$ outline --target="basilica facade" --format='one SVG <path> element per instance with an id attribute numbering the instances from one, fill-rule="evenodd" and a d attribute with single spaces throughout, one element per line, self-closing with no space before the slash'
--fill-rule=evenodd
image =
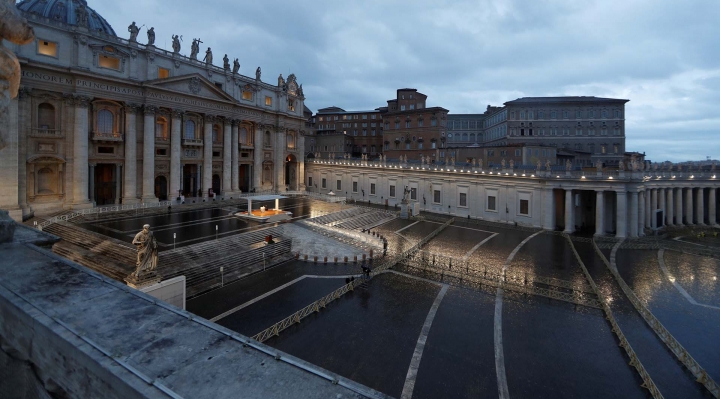
<path id="1" fill-rule="evenodd" d="M 183 196 L 208 198 L 213 195 L 228 197 L 252 190 L 304 190 L 304 94 L 295 76 L 278 77 L 276 85 L 263 82 L 260 67 L 250 69 L 252 76 L 242 75 L 239 59 L 231 63 L 226 54 L 221 66 L 214 65 L 212 49 L 200 50 L 200 39 L 194 39 L 186 57 L 179 35 L 172 35 L 173 50 L 156 48 L 154 28 L 144 32 L 133 22 L 128 28 L 128 38 L 120 38 L 108 23 L 82 0 L 26 0 L 17 5 L 35 30 L 36 41 L 22 46 L 5 43 L 17 54 L 22 70 L 20 95 L 12 101 L 11 112 L 16 113 L 16 159 L 2 159 L 3 166 L 17 169 L 17 180 L 3 179 L 1 208 L 10 210 L 15 218 L 27 217 L 35 211 L 74 209 L 106 204 L 150 202 Z"/>

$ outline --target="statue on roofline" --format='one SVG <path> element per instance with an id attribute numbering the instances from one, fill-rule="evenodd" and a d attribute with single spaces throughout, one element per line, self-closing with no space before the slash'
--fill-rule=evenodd
<path id="1" fill-rule="evenodd" d="M 240 68 L 240 64 L 238 59 L 237 57 L 234 61 L 233 66 L 233 74 L 237 74 L 238 73 Z"/>
<path id="2" fill-rule="evenodd" d="M 147 44 L 148 46 L 153 45 L 154 45 L 156 37 L 155 35 L 154 28 L 155 27 L 151 27 L 151 28 L 147 30 L 148 43 Z"/>
<path id="3" fill-rule="evenodd" d="M 128 28 L 128 32 L 130 32 L 130 36 L 129 41 L 132 42 L 137 42 L 137 37 L 141 28 L 137 27 L 136 23 L 133 21 L 131 25 Z"/>
<path id="4" fill-rule="evenodd" d="M 179 53 L 181 49 L 181 42 L 180 44 L 181 37 L 180 37 L 177 35 L 172 35 L 172 44 L 173 52 L 175 53 Z"/>

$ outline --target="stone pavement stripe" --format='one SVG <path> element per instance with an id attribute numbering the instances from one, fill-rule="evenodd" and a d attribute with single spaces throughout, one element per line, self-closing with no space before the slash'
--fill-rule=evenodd
<path id="1" fill-rule="evenodd" d="M 472 254 L 481 246 L 494 237 L 500 234 L 498 233 L 493 233 L 493 234 L 482 241 L 469 250 L 463 257 L 462 260 L 467 261 Z"/>
<path id="2" fill-rule="evenodd" d="M 720 310 L 720 307 L 699 303 L 681 286 L 677 283 L 676 279 L 672 277 L 666 267 L 664 260 L 664 249 L 660 249 L 658 252 L 658 260 L 659 266 L 663 273 L 672 284 L 687 300 L 690 303 L 697 306 L 706 307 L 711 309 Z"/>
<path id="3" fill-rule="evenodd" d="M 426 319 L 419 336 L 402 391 L 401 399 L 411 399 L 413 392 L 415 383 L 425 344 L 433 321 L 437 312 L 439 306 L 449 287 L 447 284 L 444 284 L 437 296 L 429 311 Z"/>
<path id="4" fill-rule="evenodd" d="M 496 233 L 492 231 L 485 230 L 469 227 L 454 225 L 451 227 L 456 228 L 469 230 L 478 231 L 489 233 Z M 430 223 L 439 224 L 443 224 L 443 223 L 435 221 L 429 220 L 425 220 L 425 222 Z"/>
<path id="5" fill-rule="evenodd" d="M 304 276 L 299 277 L 268 292 L 225 312 L 209 320 L 215 322 L 236 312 L 261 300 L 273 294 L 306 278 L 308 276 L 302 275 Z"/>
<path id="6" fill-rule="evenodd" d="M 509 399 L 509 392 L 506 373 L 502 340 L 502 315 L 503 289 L 499 287 L 497 291 L 494 319 L 495 365 L 496 363 L 496 372 L 498 383 L 498 391 L 500 399 Z M 519 250 L 529 241 L 536 236 L 544 232 L 541 230 L 529 236 L 520 243 L 509 255 L 502 269 L 503 275 Z"/>
<path id="7" fill-rule="evenodd" d="M 421 222 L 419 221 L 417 221 L 400 229 L 394 232 L 394 233 L 399 235 L 400 232 L 413 226 Z"/>

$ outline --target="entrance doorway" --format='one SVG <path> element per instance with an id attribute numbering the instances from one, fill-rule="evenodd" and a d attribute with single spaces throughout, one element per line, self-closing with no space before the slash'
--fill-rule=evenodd
<path id="1" fill-rule="evenodd" d="M 163 201 L 167 200 L 167 180 L 165 176 L 157 176 L 155 179 L 155 195 L 159 200 Z"/>
<path id="2" fill-rule="evenodd" d="M 239 187 L 242 192 L 250 192 L 250 178 L 251 174 L 250 171 L 251 165 L 247 164 L 240 164 L 239 167 Z"/>
<path id="3" fill-rule="evenodd" d="M 106 205 L 115 203 L 116 193 L 116 181 L 115 174 L 116 166 L 113 164 L 97 164 L 95 167 L 95 174 L 94 178 L 95 182 L 94 186 L 95 188 L 94 197 L 97 205 Z"/>
<path id="4" fill-rule="evenodd" d="M 198 191 L 199 169 L 198 165 L 192 164 L 188 164 L 183 166 L 183 195 L 187 197 L 193 197 L 197 196 Z"/>
<path id="5" fill-rule="evenodd" d="M 221 192 L 221 188 L 220 177 L 217 173 L 212 176 L 212 188 L 215 195 L 219 195 Z"/>
<path id="6" fill-rule="evenodd" d="M 285 182 L 286 186 L 290 191 L 294 191 L 298 189 L 297 178 L 297 173 L 298 165 L 296 157 L 292 153 L 286 158 L 285 173 Z"/>

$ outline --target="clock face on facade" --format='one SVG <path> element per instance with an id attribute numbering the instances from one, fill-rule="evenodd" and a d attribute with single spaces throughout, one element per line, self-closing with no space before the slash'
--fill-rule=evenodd
<path id="1" fill-rule="evenodd" d="M 288 93 L 292 95 L 297 95 L 298 86 L 296 82 L 294 81 L 290 81 L 288 84 Z"/>

